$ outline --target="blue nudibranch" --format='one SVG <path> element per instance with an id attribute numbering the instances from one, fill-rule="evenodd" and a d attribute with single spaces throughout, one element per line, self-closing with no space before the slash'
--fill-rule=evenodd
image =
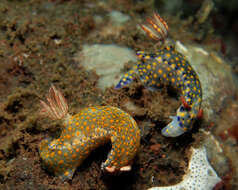
<path id="1" fill-rule="evenodd" d="M 198 76 L 194 70 L 188 62 L 183 55 L 178 52 L 172 47 L 168 46 L 159 50 L 154 54 L 144 53 L 146 52 L 141 51 L 137 53 L 139 60 L 136 66 L 135 66 L 124 75 L 116 86 L 116 89 L 122 88 L 132 82 L 136 75 L 139 75 L 140 78 L 145 87 L 151 90 L 155 90 L 159 88 L 162 84 L 170 85 L 179 90 L 181 90 L 182 96 L 182 100 L 183 104 L 178 108 L 176 116 L 171 116 L 172 120 L 166 127 L 162 129 L 162 135 L 169 137 L 174 137 L 178 136 L 191 129 L 194 121 L 201 112 L 200 110 L 202 97 L 202 91 L 200 82 Z"/>
<path id="2" fill-rule="evenodd" d="M 169 137 L 176 137 L 191 129 L 194 121 L 197 117 L 201 117 L 202 113 L 201 105 L 202 97 L 202 91 L 200 82 L 197 74 L 183 55 L 175 50 L 174 47 L 167 46 L 159 49 L 156 53 L 146 53 L 143 51 L 136 52 L 139 60 L 135 66 L 124 75 L 115 88 L 118 89 L 132 82 L 136 75 L 139 75 L 140 78 L 145 87 L 151 90 L 156 90 L 163 84 L 172 86 L 176 89 L 180 90 L 182 94 L 181 99 L 183 104 L 178 108 L 176 116 L 171 116 L 172 121 L 164 128 L 162 130 L 162 135 Z M 155 13 L 153 19 L 146 19 L 150 26 L 142 25 L 140 26 L 146 33 L 149 37 L 158 41 L 164 42 L 168 35 L 168 25 L 159 15 Z"/>

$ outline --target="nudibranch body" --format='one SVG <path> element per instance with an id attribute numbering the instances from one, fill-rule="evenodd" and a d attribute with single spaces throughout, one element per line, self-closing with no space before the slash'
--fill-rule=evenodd
<path id="1" fill-rule="evenodd" d="M 127 113 L 115 107 L 107 106 L 90 107 L 82 110 L 77 114 L 73 116 L 67 115 L 68 107 L 66 101 L 61 93 L 53 87 L 49 91 L 49 95 L 47 98 L 49 105 L 42 101 L 41 102 L 43 106 L 42 113 L 53 119 L 64 119 L 64 126 L 60 138 L 53 140 L 43 140 L 41 143 L 39 148 L 40 156 L 46 167 L 57 176 L 60 176 L 64 179 L 71 179 L 76 169 L 90 153 L 92 150 L 105 143 L 111 141 L 112 145 L 112 149 L 108 156 L 107 160 L 102 165 L 102 169 L 105 169 L 110 172 L 113 172 L 117 170 L 123 171 L 130 170 L 133 159 L 140 145 L 140 132 L 134 119 Z"/>
<path id="2" fill-rule="evenodd" d="M 138 75 L 142 82 L 148 89 L 153 90 L 160 88 L 162 84 L 169 85 L 181 91 L 183 104 L 178 108 L 176 116 L 171 116 L 172 120 L 162 131 L 162 135 L 170 137 L 174 137 L 178 136 L 191 129 L 193 122 L 201 112 L 200 111 L 201 102 L 202 98 L 202 94 L 201 85 L 198 76 L 194 70 L 183 55 L 178 52 L 172 47 L 168 47 L 160 48 L 155 54 L 151 54 L 141 51 L 137 53 L 139 60 L 136 66 L 135 66 L 128 72 L 121 79 L 116 87 L 117 89 L 127 85 L 132 82 L 136 75 Z"/>
<path id="3" fill-rule="evenodd" d="M 201 117 L 202 113 L 201 107 L 202 95 L 202 91 L 200 82 L 198 76 L 194 70 L 183 55 L 178 52 L 171 46 L 165 46 L 164 48 L 160 48 L 156 53 L 146 53 L 142 51 L 136 53 L 139 59 L 138 63 L 127 73 L 124 75 L 115 88 L 117 89 L 127 85 L 132 82 L 136 75 L 138 75 L 142 82 L 147 88 L 151 90 L 155 90 L 159 88 L 162 84 L 174 86 L 173 87 L 180 90 L 182 94 L 181 99 L 183 104 L 178 108 L 176 116 L 171 116 L 172 121 L 164 128 L 162 130 L 162 135 L 169 137 L 176 137 L 191 129 L 194 121 L 197 117 Z M 168 35 L 168 25 L 159 15 L 155 13 L 152 19 L 146 19 L 150 26 L 142 25 L 140 26 L 146 33 L 149 37 L 156 40 L 164 43 Z"/>

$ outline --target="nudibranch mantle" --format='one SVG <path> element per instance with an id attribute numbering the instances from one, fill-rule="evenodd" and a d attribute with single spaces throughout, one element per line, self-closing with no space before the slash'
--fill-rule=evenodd
<path id="1" fill-rule="evenodd" d="M 67 113 L 68 109 L 66 101 L 61 93 L 53 86 L 49 91 L 49 95 L 47 98 L 49 105 L 42 101 L 41 102 L 43 107 L 41 113 L 53 119 L 64 119 L 64 126 L 61 135 L 58 139 L 50 140 L 43 140 L 39 147 L 40 156 L 44 164 L 49 171 L 53 172 L 56 176 L 60 176 L 64 180 L 71 179 L 76 169 L 90 153 L 92 150 L 105 143 L 111 141 L 112 145 L 112 149 L 108 155 L 107 160 L 102 165 L 102 169 L 105 169 L 110 172 L 113 172 L 117 170 L 124 171 L 130 170 L 133 159 L 140 145 L 140 131 L 134 119 L 130 115 L 116 107 L 106 106 L 91 107 L 81 110 L 78 114 L 71 116 Z"/>
<path id="2" fill-rule="evenodd" d="M 181 92 L 181 99 L 183 104 L 178 108 L 176 116 L 171 116 L 172 120 L 166 127 L 162 129 L 162 135 L 169 137 L 176 137 L 191 129 L 193 124 L 194 120 L 201 115 L 201 111 L 202 91 L 200 82 L 198 76 L 194 70 L 184 56 L 178 52 L 171 46 L 167 46 L 159 49 L 156 53 L 146 53 L 143 51 L 136 52 L 139 59 L 136 65 L 123 76 L 115 88 L 118 89 L 123 87 L 127 85 L 132 82 L 136 75 L 138 75 L 145 87 L 151 90 L 155 90 L 159 89 L 163 85 L 170 85 Z"/>

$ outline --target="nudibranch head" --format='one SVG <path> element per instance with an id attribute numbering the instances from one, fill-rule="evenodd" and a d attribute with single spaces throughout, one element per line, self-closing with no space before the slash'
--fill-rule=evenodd
<path id="1" fill-rule="evenodd" d="M 170 137 L 175 137 L 179 136 L 184 133 L 183 125 L 179 119 L 179 117 L 177 116 L 170 116 L 170 117 L 172 120 L 167 126 L 163 128 L 161 132 L 163 136 Z"/>
<path id="2" fill-rule="evenodd" d="M 162 135 L 163 135 L 167 137 L 176 137 L 181 135 L 186 132 L 191 130 L 193 128 L 191 127 L 196 119 L 200 113 L 200 99 L 198 100 L 194 100 L 196 101 L 192 104 L 190 109 L 188 109 L 183 105 L 182 105 L 178 108 L 176 116 L 172 116 L 170 117 L 172 120 L 167 126 L 162 129 Z"/>

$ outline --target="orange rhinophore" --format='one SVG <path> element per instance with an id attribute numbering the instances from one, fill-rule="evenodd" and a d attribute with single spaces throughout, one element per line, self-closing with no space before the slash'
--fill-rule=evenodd
<path id="1" fill-rule="evenodd" d="M 40 102 L 42 106 L 41 111 L 40 109 L 40 114 L 44 116 L 47 116 L 53 120 L 60 119 L 64 118 L 65 116 L 68 112 L 68 105 L 66 100 L 60 91 L 59 91 L 52 85 L 50 89 L 49 88 L 49 93 L 47 97 L 46 95 L 47 102 L 48 100 L 49 105 L 44 102 L 45 101 L 40 100 Z"/>
<path id="2" fill-rule="evenodd" d="M 154 13 L 154 17 L 152 19 L 148 18 L 147 21 L 150 25 L 149 26 L 145 25 L 141 25 L 141 28 L 146 32 L 149 37 L 155 39 L 155 40 L 164 41 L 168 35 L 168 26 L 166 22 L 159 16 L 159 14 Z"/>

